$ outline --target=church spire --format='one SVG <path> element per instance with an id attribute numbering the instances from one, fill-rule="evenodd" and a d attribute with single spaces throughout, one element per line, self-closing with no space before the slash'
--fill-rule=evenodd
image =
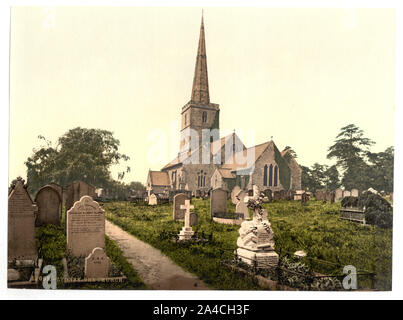
<path id="1" fill-rule="evenodd" d="M 197 56 L 194 75 L 191 102 L 195 103 L 206 104 L 210 104 L 208 81 L 207 65 L 206 50 L 205 41 L 204 24 L 203 13 L 202 16 L 200 34 Z"/>

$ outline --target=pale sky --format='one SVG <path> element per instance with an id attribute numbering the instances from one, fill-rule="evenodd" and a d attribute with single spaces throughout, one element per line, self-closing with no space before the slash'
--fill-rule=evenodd
<path id="1" fill-rule="evenodd" d="M 59 7 L 53 10 L 36 7 L 13 7 L 11 19 L 10 83 L 10 128 L 9 179 L 27 175 L 24 162 L 41 143 L 37 136 L 42 135 L 54 142 L 67 131 L 78 126 L 110 130 L 121 143 L 120 151 L 131 157 L 130 161 L 113 170 L 114 176 L 128 164 L 132 170 L 124 182 L 137 181 L 145 182 L 148 169 L 160 170 L 179 149 L 179 124 L 181 108 L 190 98 L 200 26 L 201 8 Z M 381 151 L 394 144 L 395 79 L 395 13 L 393 9 L 293 9 L 253 8 L 209 8 L 204 9 L 208 71 L 211 102 L 220 104 L 220 127 L 223 135 L 235 129 L 247 147 L 273 139 L 280 150 L 289 145 L 297 152 L 299 164 L 310 166 L 315 162 L 331 164 L 326 158 L 327 150 L 343 126 L 353 123 L 363 129 L 366 136 L 377 142 L 372 151 Z M 162 157 L 151 159 L 150 150 L 155 142 L 149 138 L 158 132 L 166 132 L 167 140 L 159 147 Z"/>

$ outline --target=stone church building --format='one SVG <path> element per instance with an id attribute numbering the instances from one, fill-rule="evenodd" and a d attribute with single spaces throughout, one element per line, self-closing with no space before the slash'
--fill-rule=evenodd
<path id="1" fill-rule="evenodd" d="M 176 158 L 166 165 L 159 171 L 148 171 L 147 188 L 148 193 L 160 193 L 164 190 L 186 190 L 195 193 L 197 189 L 206 191 L 220 187 L 231 191 L 233 187 L 237 185 L 243 189 L 247 189 L 253 184 L 259 186 L 260 190 L 269 189 L 273 191 L 282 190 L 296 190 L 301 189 L 301 168 L 288 150 L 280 152 L 272 140 L 247 149 L 235 132 L 220 139 L 219 130 L 219 121 L 220 109 L 218 104 L 210 102 L 208 79 L 204 24 L 202 17 L 199 41 L 191 97 L 190 101 L 182 107 L 181 116 L 181 131 L 180 150 Z M 244 162 L 247 156 L 249 161 Z"/>

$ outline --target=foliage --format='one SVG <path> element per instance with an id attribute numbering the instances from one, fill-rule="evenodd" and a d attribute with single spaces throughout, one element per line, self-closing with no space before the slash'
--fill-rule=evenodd
<path id="1" fill-rule="evenodd" d="M 136 181 L 131 182 L 128 186 L 129 190 L 140 191 L 144 192 L 145 190 L 146 192 L 146 188 L 143 183 Z"/>
<path id="2" fill-rule="evenodd" d="M 370 180 L 369 183 L 372 187 L 379 191 L 383 190 L 386 192 L 393 192 L 394 153 L 394 147 L 388 147 L 384 152 L 374 153 L 369 152 L 367 155 L 369 163 L 368 173 L 367 175 Z"/>
<path id="3" fill-rule="evenodd" d="M 302 166 L 302 173 L 301 180 L 302 188 L 312 192 L 316 192 L 318 190 L 325 189 L 330 190 L 334 190 L 340 187 L 339 177 L 339 173 L 336 166 L 332 166 L 330 167 L 326 165 L 321 165 L 318 163 L 316 163 L 310 168 Z"/>
<path id="4" fill-rule="evenodd" d="M 33 149 L 33 154 L 29 157 L 25 163 L 27 167 L 27 182 L 29 186 L 29 190 L 32 194 L 42 186 L 50 182 L 55 182 L 61 185 L 66 185 L 78 180 L 82 180 L 93 185 L 102 187 L 110 181 L 110 166 L 118 164 L 121 160 L 126 161 L 130 158 L 118 152 L 119 140 L 113 137 L 112 132 L 98 129 L 88 129 L 78 127 L 70 130 L 58 139 L 56 146 L 52 146 L 51 142 L 46 140 L 42 135 L 38 138 L 46 141 L 46 145 L 41 147 L 37 150 Z M 123 178 L 125 172 L 121 172 L 118 177 Z M 131 171 L 128 166 L 126 172 Z"/>

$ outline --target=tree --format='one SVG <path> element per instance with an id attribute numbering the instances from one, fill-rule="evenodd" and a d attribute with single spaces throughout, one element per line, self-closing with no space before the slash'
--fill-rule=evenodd
<path id="1" fill-rule="evenodd" d="M 364 137 L 364 132 L 352 123 L 342 128 L 340 133 L 338 134 L 334 143 L 328 150 L 327 158 L 330 159 L 336 158 L 336 166 L 342 169 L 344 174 L 341 182 L 345 188 L 350 189 L 354 188 L 365 189 L 367 184 L 366 181 L 365 173 L 369 169 L 364 159 L 368 153 L 368 148 L 375 143 L 369 139 Z"/>
<path id="2" fill-rule="evenodd" d="M 37 190 L 42 186 L 50 182 L 55 182 L 62 185 L 67 185 L 77 180 L 82 180 L 95 186 L 102 187 L 107 186 L 111 180 L 110 168 L 114 165 L 119 164 L 121 160 L 125 161 L 130 160 L 128 156 L 117 151 L 120 144 L 119 140 L 114 138 L 112 132 L 99 129 L 88 129 L 78 127 L 70 130 L 57 140 L 57 144 L 54 148 L 51 142 L 46 140 L 43 136 L 39 136 L 39 138 L 46 141 L 46 145 L 37 150 L 33 149 L 33 155 L 27 159 L 25 163 L 27 167 L 27 182 L 31 193 Z M 121 180 L 124 175 L 124 171 L 118 175 Z M 131 168 L 127 167 L 125 172 L 129 172 Z"/>
<path id="3" fill-rule="evenodd" d="M 383 190 L 386 192 L 393 192 L 394 153 L 394 147 L 390 146 L 384 152 L 374 153 L 369 152 L 367 155 L 369 163 L 368 174 L 367 174 L 370 181 L 372 187 L 380 191 Z"/>
<path id="4" fill-rule="evenodd" d="M 336 165 L 335 165 L 328 167 L 327 165 L 324 174 L 324 185 L 327 190 L 334 190 L 340 187 L 340 184 L 339 173 L 337 169 Z"/>
<path id="5" fill-rule="evenodd" d="M 143 192 L 147 190 L 146 189 L 144 185 L 140 182 L 136 181 L 132 181 L 134 182 L 131 182 L 128 186 L 130 190 L 141 191 Z"/>

